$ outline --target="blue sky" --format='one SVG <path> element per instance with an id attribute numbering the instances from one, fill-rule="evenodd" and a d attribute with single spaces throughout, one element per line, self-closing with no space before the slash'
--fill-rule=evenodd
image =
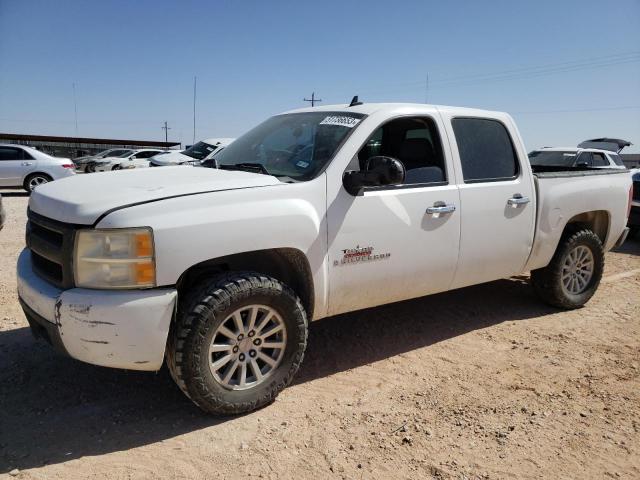
<path id="1" fill-rule="evenodd" d="M 197 124 L 196 137 L 237 136 L 270 115 L 304 105 L 302 98 L 314 92 L 326 103 L 344 103 L 357 93 L 363 101 L 399 101 L 426 102 L 426 75 L 429 79 L 428 103 L 468 106 L 509 111 L 516 117 L 528 149 L 548 145 L 571 145 L 590 137 L 608 135 L 629 139 L 636 145 L 628 152 L 640 152 L 640 0 L 583 1 L 380 1 L 326 0 L 315 2 L 289 1 L 69 1 L 0 0 L 0 132 L 63 135 L 75 135 L 73 82 L 76 86 L 79 136 L 149 139 L 163 139 L 162 122 L 169 121 L 169 139 L 192 143 L 192 77 L 198 77 Z"/>

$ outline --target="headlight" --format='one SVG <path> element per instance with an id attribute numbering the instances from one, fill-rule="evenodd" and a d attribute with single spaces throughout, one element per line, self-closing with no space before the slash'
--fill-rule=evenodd
<path id="1" fill-rule="evenodd" d="M 104 289 L 146 288 L 154 287 L 156 283 L 153 234 L 151 228 L 134 228 L 130 229 L 79 230 L 76 239 L 74 264 L 75 282 L 77 287 Z"/>

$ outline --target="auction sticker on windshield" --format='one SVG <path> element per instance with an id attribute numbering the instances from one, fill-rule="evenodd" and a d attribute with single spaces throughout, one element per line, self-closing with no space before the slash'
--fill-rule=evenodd
<path id="1" fill-rule="evenodd" d="M 358 124 L 362 120 L 357 118 L 346 116 L 328 116 L 321 121 L 319 125 L 334 125 L 343 126 L 348 128 L 352 128 Z"/>

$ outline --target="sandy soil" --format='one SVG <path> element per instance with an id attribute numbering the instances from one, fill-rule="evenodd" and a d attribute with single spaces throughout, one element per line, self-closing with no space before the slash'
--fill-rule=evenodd
<path id="1" fill-rule="evenodd" d="M 16 300 L 14 264 L 22 245 L 27 197 L 14 193 L 4 198 L 9 218 L 0 240 L 0 478 L 12 471 L 19 478 L 320 478 L 434 478 L 438 479 L 505 478 L 640 478 L 640 241 L 628 242 L 620 251 L 608 254 L 604 283 L 586 308 L 566 313 L 541 305 L 523 279 L 511 279 L 319 321 L 312 325 L 306 360 L 294 384 L 269 407 L 242 417 L 216 419 L 203 414 L 183 397 L 164 370 L 154 375 L 93 367 L 56 355 L 47 345 L 32 338 Z"/>

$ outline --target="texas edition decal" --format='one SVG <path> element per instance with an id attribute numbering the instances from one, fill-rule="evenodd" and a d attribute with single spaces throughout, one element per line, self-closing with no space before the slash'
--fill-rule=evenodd
<path id="1" fill-rule="evenodd" d="M 333 264 L 336 266 L 380 260 L 388 259 L 391 254 L 389 253 L 377 254 L 373 254 L 374 247 L 360 247 L 359 245 L 354 248 L 342 250 L 343 256 L 341 260 L 335 260 Z"/>

